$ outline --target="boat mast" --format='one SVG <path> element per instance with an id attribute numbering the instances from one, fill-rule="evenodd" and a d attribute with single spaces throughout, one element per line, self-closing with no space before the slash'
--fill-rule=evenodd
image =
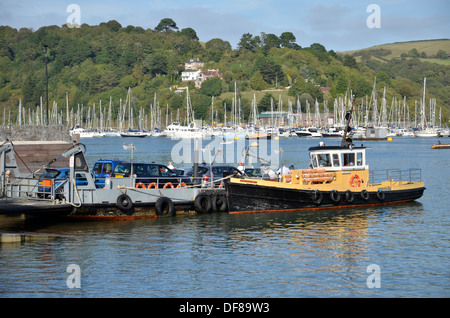
<path id="1" fill-rule="evenodd" d="M 354 105 L 354 97 L 352 100 L 352 105 L 350 110 L 345 116 L 345 117 L 347 121 L 346 128 L 345 128 L 341 143 L 341 147 L 345 147 L 348 148 L 352 143 L 352 142 L 351 138 L 347 137 L 348 134 L 351 130 L 350 124 L 352 116 Z"/>

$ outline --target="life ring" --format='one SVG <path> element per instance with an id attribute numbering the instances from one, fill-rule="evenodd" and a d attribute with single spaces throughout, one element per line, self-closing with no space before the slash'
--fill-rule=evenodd
<path id="1" fill-rule="evenodd" d="M 286 174 L 285 177 L 285 182 L 290 183 L 291 181 L 291 175 L 290 174 Z"/>
<path id="2" fill-rule="evenodd" d="M 163 189 L 165 189 L 170 186 L 173 190 L 174 186 L 173 185 L 171 182 L 167 182 L 163 187 Z"/>
<path id="3" fill-rule="evenodd" d="M 201 194 L 198 194 L 194 201 L 194 206 L 195 210 L 199 213 L 208 213 L 210 212 L 212 208 L 212 204 L 211 199 L 209 196 Z"/>
<path id="4" fill-rule="evenodd" d="M 212 197 L 212 210 L 216 212 L 226 212 L 228 207 L 227 208 L 227 203 L 226 196 L 222 194 L 217 194 Z"/>
<path id="5" fill-rule="evenodd" d="M 187 185 L 183 182 L 181 183 L 179 183 L 176 188 L 177 188 L 177 189 L 182 187 L 183 186 L 185 188 L 187 188 Z"/>
<path id="6" fill-rule="evenodd" d="M 313 203 L 317 205 L 320 205 L 322 201 L 323 197 L 322 193 L 318 190 L 316 190 L 313 192 L 312 199 Z"/>
<path id="7" fill-rule="evenodd" d="M 217 187 L 219 188 L 223 188 L 224 186 L 224 182 L 220 183 L 221 184 Z"/>
<path id="8" fill-rule="evenodd" d="M 361 181 L 359 176 L 355 174 L 356 175 L 351 176 L 350 181 L 349 180 L 351 187 L 360 187 Z M 354 181 L 355 178 L 357 180 L 356 184 L 352 181 Z"/>
<path id="9" fill-rule="evenodd" d="M 149 184 L 147 188 L 147 189 L 151 189 L 153 187 L 157 188 L 157 184 L 154 182 L 153 182 Z"/>
<path id="10" fill-rule="evenodd" d="M 175 207 L 171 199 L 167 197 L 161 197 L 156 201 L 155 205 L 155 209 L 157 216 L 174 216 L 176 213 Z"/>
<path id="11" fill-rule="evenodd" d="M 378 189 L 377 194 L 377 198 L 381 201 L 383 201 L 385 199 L 385 195 L 384 191 L 383 191 L 380 189 Z"/>
<path id="12" fill-rule="evenodd" d="M 348 189 L 345 193 L 345 198 L 348 203 L 352 203 L 354 200 L 354 193 L 349 190 Z"/>
<path id="13" fill-rule="evenodd" d="M 144 184 L 140 182 L 136 184 L 135 188 L 141 188 L 145 189 L 146 188 Z"/>
<path id="14" fill-rule="evenodd" d="M 121 194 L 117 199 L 116 203 L 119 209 L 125 212 L 126 212 L 130 211 L 133 207 L 133 204 L 131 199 L 128 195 L 124 194 Z"/>
<path id="15" fill-rule="evenodd" d="M 332 190 L 331 192 L 330 190 L 330 196 L 331 200 L 335 203 L 338 203 L 340 201 L 341 197 L 340 193 L 336 190 Z"/>
<path id="16" fill-rule="evenodd" d="M 361 193 L 361 198 L 366 201 L 369 200 L 369 194 L 367 190 L 363 190 Z"/>

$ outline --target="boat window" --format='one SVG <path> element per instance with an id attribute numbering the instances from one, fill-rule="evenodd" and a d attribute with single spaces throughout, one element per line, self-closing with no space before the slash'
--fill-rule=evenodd
<path id="1" fill-rule="evenodd" d="M 333 165 L 334 167 L 338 167 L 340 166 L 339 159 L 339 155 L 337 154 L 333 154 Z"/>
<path id="2" fill-rule="evenodd" d="M 354 166 L 355 164 L 355 157 L 354 153 L 343 153 L 342 156 L 342 161 L 344 166 Z"/>
<path id="3" fill-rule="evenodd" d="M 328 154 L 319 154 L 318 157 L 318 162 L 320 167 L 330 167 L 331 165 L 330 155 Z"/>
<path id="4" fill-rule="evenodd" d="M 311 161 L 312 167 L 316 168 L 317 166 L 316 155 L 311 155 Z"/>
<path id="5" fill-rule="evenodd" d="M 363 164 L 363 154 L 362 152 L 358 152 L 357 155 L 357 166 L 362 166 Z"/>

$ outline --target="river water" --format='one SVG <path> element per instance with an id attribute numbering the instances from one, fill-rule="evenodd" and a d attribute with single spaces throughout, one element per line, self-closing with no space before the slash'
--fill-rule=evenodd
<path id="1" fill-rule="evenodd" d="M 0 232 L 31 232 L 54 235 L 53 239 L 0 244 L 0 298 L 7 298 L 55 298 L 143 298 L 238 298 L 383 297 L 446 298 L 450 296 L 449 192 L 450 170 L 450 150 L 431 150 L 431 145 L 437 143 L 437 139 L 398 137 L 392 141 L 366 142 L 370 169 L 407 168 L 420 168 L 426 189 L 423 197 L 412 203 L 382 207 L 358 208 L 328 211 L 249 214 L 239 215 L 217 214 L 178 216 L 170 218 L 114 222 L 43 222 L 0 216 Z M 133 154 L 135 161 L 166 163 L 174 158 L 177 166 L 189 166 L 179 160 L 180 143 L 166 138 L 125 139 L 117 138 L 103 138 L 82 141 L 87 147 L 86 155 L 91 166 L 98 159 L 130 159 L 131 151 L 123 149 L 122 143 L 134 143 L 136 149 Z M 273 141 L 281 151 L 275 151 L 282 161 L 297 168 L 306 168 L 308 164 L 308 147 L 317 145 L 320 140 L 291 137 Z M 339 139 L 326 139 L 326 144 L 338 145 Z M 209 160 L 209 151 L 203 151 L 205 161 Z M 449 143 L 449 139 L 440 138 L 443 143 Z M 236 164 L 241 151 L 236 151 Z"/>

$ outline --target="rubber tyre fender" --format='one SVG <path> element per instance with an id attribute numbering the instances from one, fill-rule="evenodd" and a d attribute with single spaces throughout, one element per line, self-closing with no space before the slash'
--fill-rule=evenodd
<path id="1" fill-rule="evenodd" d="M 363 200 L 368 201 L 369 199 L 369 192 L 367 190 L 363 190 L 362 192 L 361 190 L 361 197 Z"/>
<path id="2" fill-rule="evenodd" d="M 354 193 L 352 191 L 348 190 L 345 193 L 345 198 L 348 203 L 352 203 L 354 200 Z"/>
<path id="3" fill-rule="evenodd" d="M 156 201 L 155 205 L 155 209 L 157 216 L 175 216 L 176 212 L 176 210 L 172 200 L 170 198 L 166 197 L 161 197 Z"/>
<path id="4" fill-rule="evenodd" d="M 226 201 L 226 196 L 222 194 L 217 194 L 212 197 L 212 210 L 216 212 L 225 212 L 228 210 L 227 199 Z"/>
<path id="5" fill-rule="evenodd" d="M 378 190 L 377 193 L 377 197 L 380 201 L 384 201 L 385 197 L 385 193 L 381 190 Z"/>
<path id="6" fill-rule="evenodd" d="M 323 194 L 319 190 L 315 190 L 312 195 L 312 200 L 314 204 L 319 205 L 321 204 L 323 198 Z"/>
<path id="7" fill-rule="evenodd" d="M 341 198 L 341 197 L 340 193 L 336 190 L 332 190 L 331 192 L 330 190 L 330 199 L 335 203 L 339 203 L 339 202 Z"/>
<path id="8" fill-rule="evenodd" d="M 207 213 L 211 212 L 212 208 L 212 204 L 210 196 L 209 196 L 201 194 L 198 194 L 194 201 L 194 206 L 195 210 L 199 213 Z"/>
<path id="9" fill-rule="evenodd" d="M 133 205 L 131 198 L 128 195 L 124 194 L 121 194 L 117 199 L 116 203 L 118 207 L 121 211 L 127 212 L 133 209 Z"/>

